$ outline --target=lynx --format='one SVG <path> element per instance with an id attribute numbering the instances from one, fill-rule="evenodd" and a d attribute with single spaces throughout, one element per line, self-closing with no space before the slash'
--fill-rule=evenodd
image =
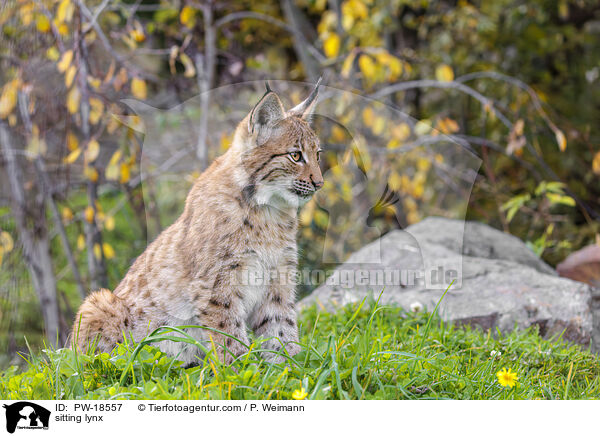
<path id="1" fill-rule="evenodd" d="M 188 194 L 183 212 L 175 222 L 158 236 L 135 261 L 114 292 L 104 289 L 90 294 L 83 302 L 76 316 L 71 337 L 72 344 L 84 350 L 94 340 L 99 351 L 109 352 L 124 336 L 139 340 L 159 326 L 199 325 L 207 328 L 188 328 L 187 333 L 210 347 L 214 344 L 221 359 L 228 363 L 247 351 L 249 327 L 257 337 L 264 337 L 263 349 L 275 351 L 264 355 L 271 361 L 284 361 L 283 347 L 291 356 L 299 351 L 295 303 L 294 275 L 297 269 L 297 211 L 324 183 L 319 165 L 320 143 L 309 122 L 317 100 L 319 81 L 308 98 L 287 112 L 278 96 L 267 86 L 267 92 L 236 128 L 231 147 L 199 176 Z M 181 342 L 163 341 L 158 344 L 162 350 L 189 364 L 198 363 L 199 348 Z M 236 337 L 240 342 L 220 333 Z"/>

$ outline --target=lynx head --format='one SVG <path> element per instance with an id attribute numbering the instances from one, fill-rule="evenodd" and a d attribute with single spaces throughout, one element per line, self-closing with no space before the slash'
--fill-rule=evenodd
<path id="1" fill-rule="evenodd" d="M 299 206 L 305 203 L 324 183 L 319 164 L 321 150 L 317 136 L 309 124 L 317 99 L 320 80 L 306 100 L 286 112 L 279 97 L 267 86 L 267 91 L 237 129 L 242 131 L 242 141 L 241 164 L 247 177 L 243 195 L 259 204 L 290 206 Z"/>

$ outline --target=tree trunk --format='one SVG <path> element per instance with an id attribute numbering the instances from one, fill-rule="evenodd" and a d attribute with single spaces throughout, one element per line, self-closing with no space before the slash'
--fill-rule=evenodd
<path id="1" fill-rule="evenodd" d="M 48 345 L 55 346 L 62 343 L 65 338 L 65 332 L 61 332 L 59 324 L 60 320 L 56 284 L 50 252 L 50 242 L 48 236 L 44 200 L 38 200 L 28 208 L 25 202 L 25 192 L 22 182 L 22 172 L 16 158 L 16 151 L 13 147 L 10 134 L 4 122 L 0 121 L 0 146 L 5 158 L 12 202 L 12 211 L 23 249 L 24 260 L 30 273 L 32 282 L 40 303 L 43 316 Z"/>
<path id="2" fill-rule="evenodd" d="M 294 48 L 299 60 L 305 69 L 306 74 L 309 80 L 314 83 L 321 74 L 320 71 L 320 66 L 318 62 L 309 52 L 302 40 L 295 35 L 293 35 L 293 42 Z M 281 5 L 286 22 L 298 32 L 302 34 L 304 29 L 311 26 L 305 26 L 307 20 L 292 0 L 281 0 Z"/>

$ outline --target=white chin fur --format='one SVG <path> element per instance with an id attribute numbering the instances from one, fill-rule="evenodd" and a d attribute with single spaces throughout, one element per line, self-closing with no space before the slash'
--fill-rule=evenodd
<path id="1" fill-rule="evenodd" d="M 292 193 L 287 187 L 282 185 L 269 184 L 267 185 L 259 185 L 256 190 L 255 197 L 256 202 L 261 205 L 267 205 L 281 210 L 285 212 L 291 207 L 298 208 L 304 205 L 311 197 L 304 198 Z"/>

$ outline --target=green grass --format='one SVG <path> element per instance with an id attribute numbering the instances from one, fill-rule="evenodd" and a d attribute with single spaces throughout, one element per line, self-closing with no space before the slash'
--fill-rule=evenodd
<path id="1" fill-rule="evenodd" d="M 294 391 L 304 387 L 309 399 L 581 399 L 600 398 L 600 363 L 597 356 L 575 345 L 543 339 L 532 329 L 503 334 L 455 326 L 430 315 L 407 313 L 400 309 L 365 302 L 341 308 L 334 314 L 320 312 L 314 307 L 304 310 L 300 317 L 302 351 L 284 364 L 270 364 L 260 358 L 260 342 L 254 342 L 249 351 L 230 366 L 221 365 L 210 351 L 201 366 L 185 369 L 177 361 L 148 344 L 162 335 L 170 336 L 173 332 L 156 333 L 136 346 L 120 344 L 111 354 L 84 355 L 65 349 L 27 355 L 27 367 L 22 371 L 14 366 L 0 375 L 0 397 L 7 399 L 289 399 Z M 514 388 L 501 387 L 495 374 L 504 367 L 511 368 L 520 377 Z"/>

